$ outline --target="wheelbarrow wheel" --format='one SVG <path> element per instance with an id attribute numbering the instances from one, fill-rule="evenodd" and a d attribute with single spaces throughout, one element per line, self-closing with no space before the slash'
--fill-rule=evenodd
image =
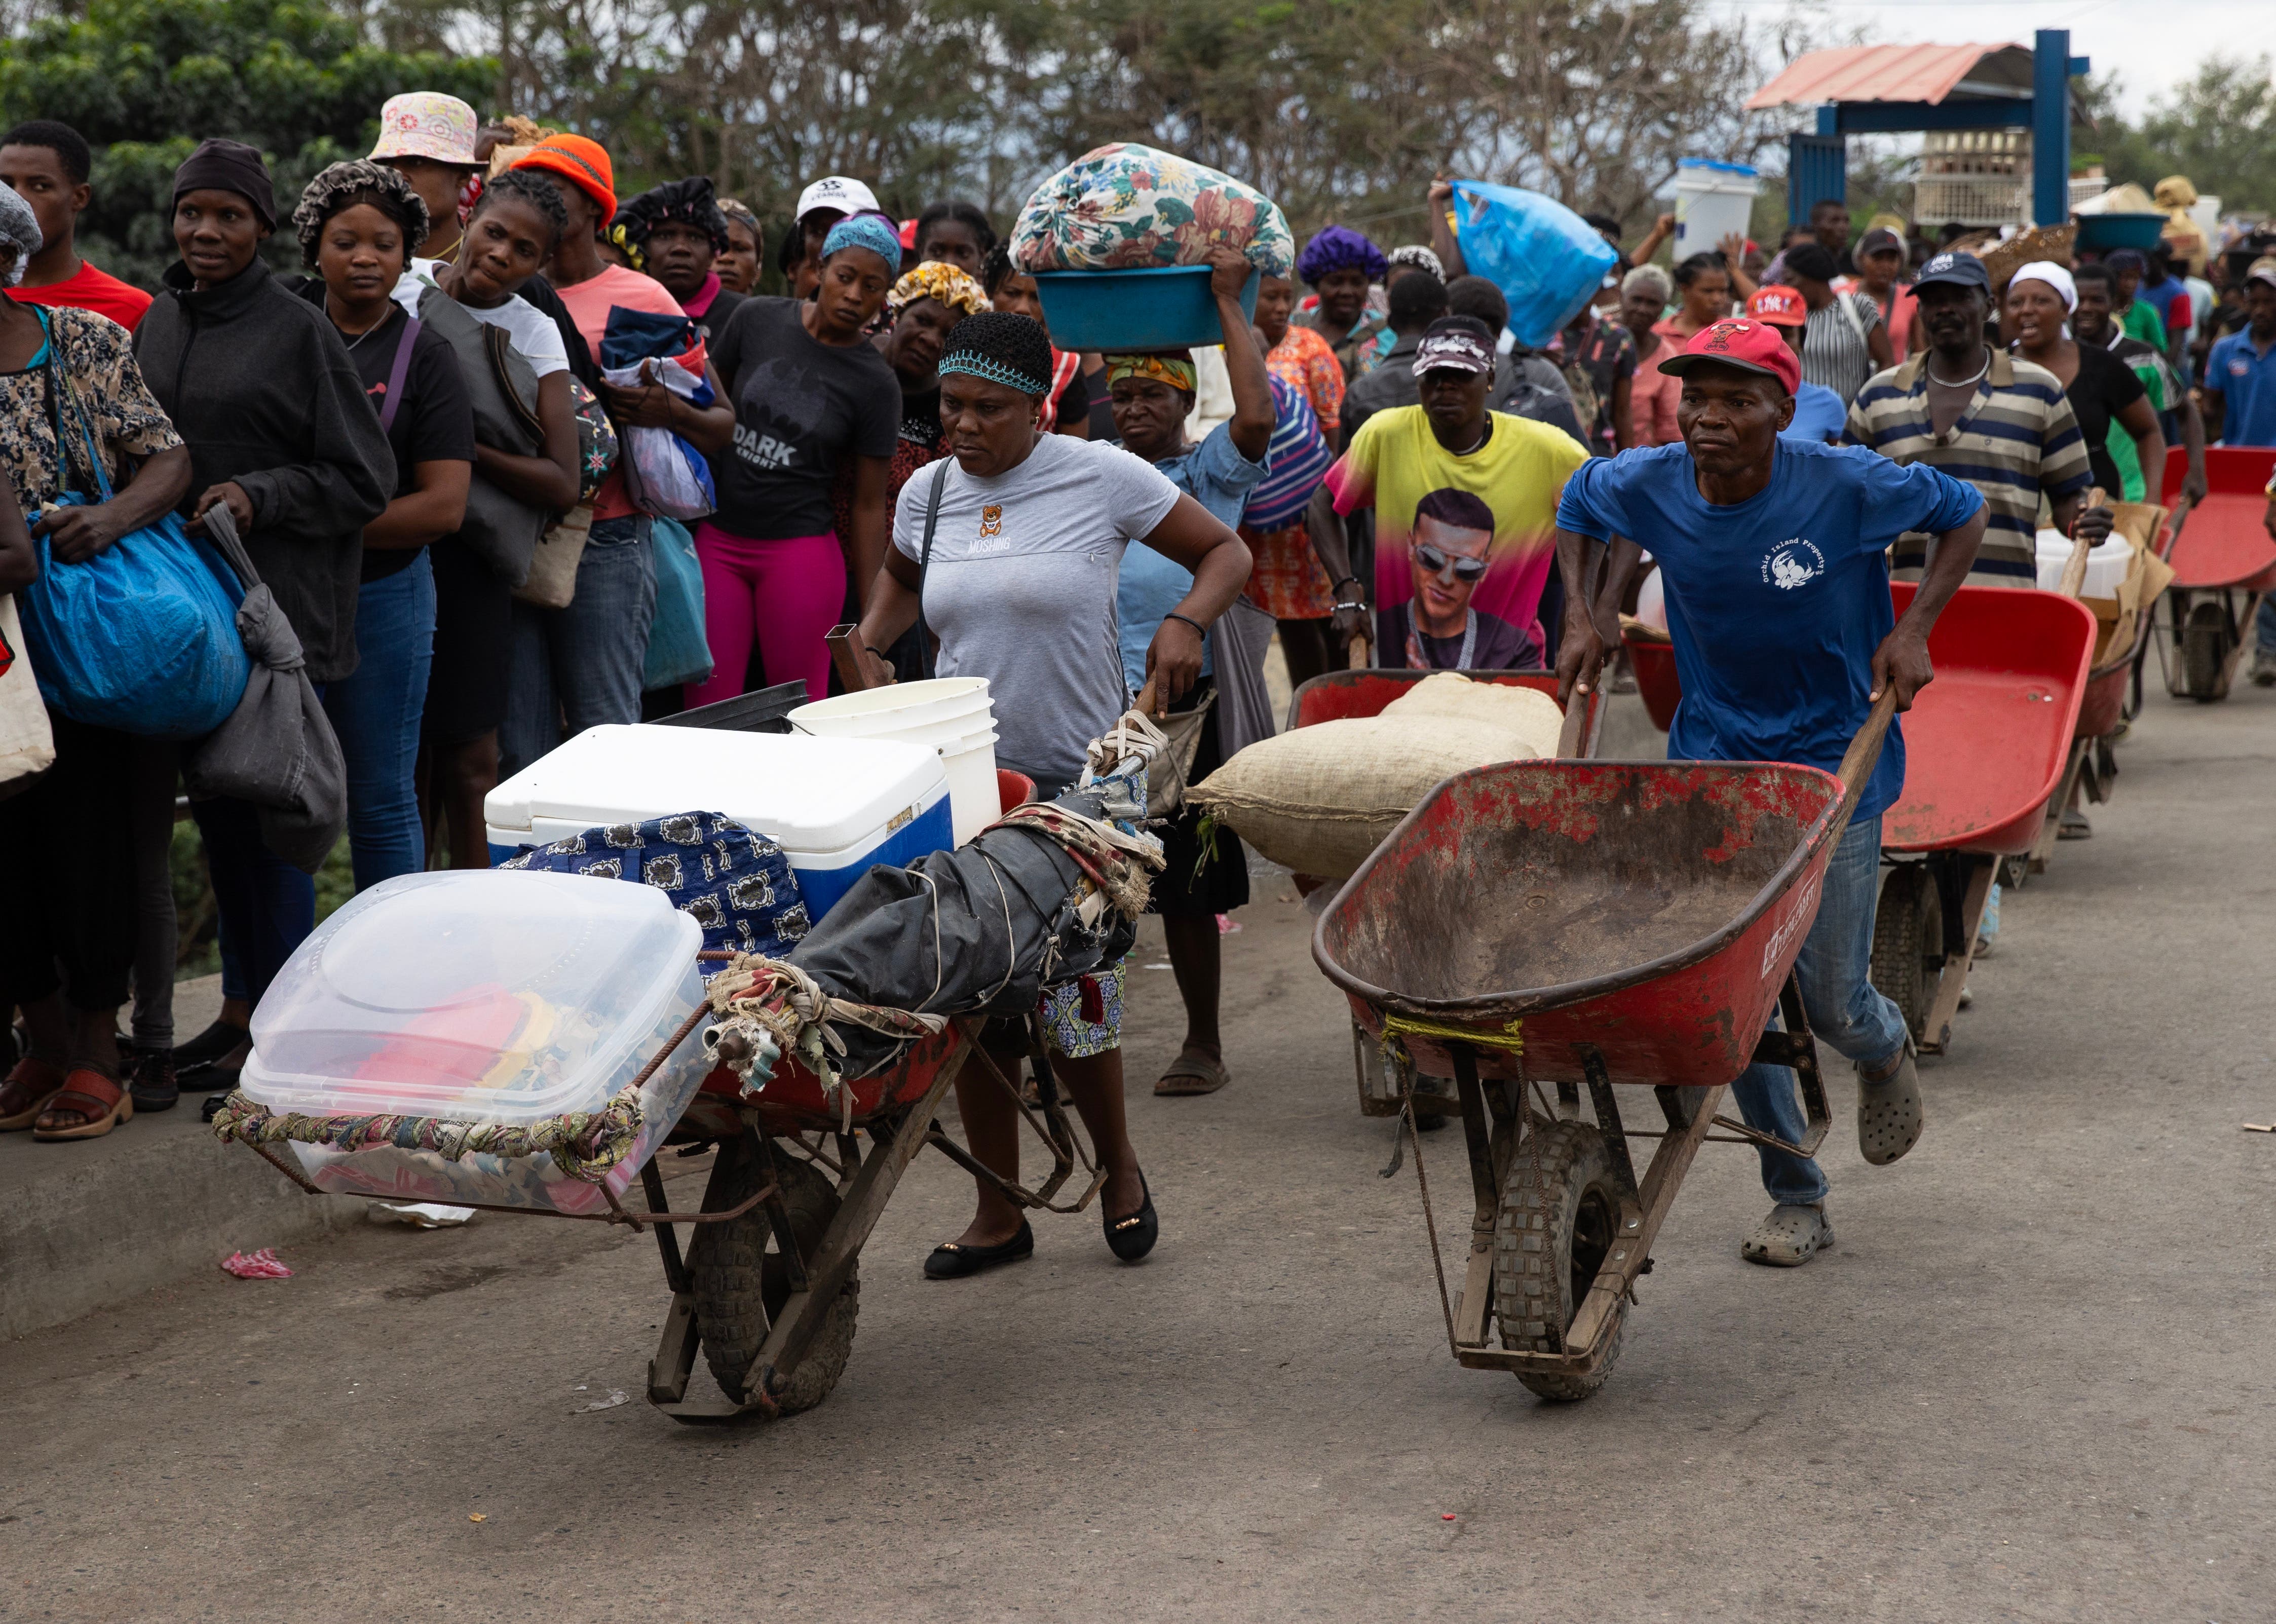
<path id="1" fill-rule="evenodd" d="M 2212 702 L 2223 697 L 2223 678 L 2231 644 L 2228 624 L 2223 604 L 2209 598 L 2193 605 L 2183 632 L 2181 655 L 2185 694 L 2198 702 Z"/>
<path id="2" fill-rule="evenodd" d="M 1564 1336 L 1612 1244 L 1621 1203 L 1605 1141 L 1597 1127 L 1573 1119 L 1533 1126 L 1531 1145 L 1521 1143 L 1512 1155 L 1496 1222 L 1493 1279 L 1497 1317 L 1504 1347 L 1530 1352 L 1564 1353 Z M 1529 1390 L 1552 1401 L 1576 1401 L 1591 1396 L 1605 1384 L 1621 1351 L 1627 1303 L 1623 1298 L 1605 1333 L 1611 1344 L 1594 1370 L 1585 1377 L 1516 1372 Z"/>
<path id="3" fill-rule="evenodd" d="M 1933 873 L 1924 862 L 1894 867 L 1883 884 L 1877 910 L 1870 961 L 1871 983 L 1897 1005 L 1916 1040 L 1920 1040 L 1944 963 L 1944 930 L 1941 900 Z"/>
<path id="4" fill-rule="evenodd" d="M 792 1294 L 789 1274 L 763 1203 L 732 1221 L 696 1226 L 687 1258 L 694 1316 L 709 1368 L 723 1391 L 740 1396 L 772 1324 Z M 800 1359 L 775 1395 L 781 1415 L 793 1414 L 817 1406 L 833 1390 L 849 1357 L 859 1308 L 858 1263 Z M 775 1160 L 792 1230 L 802 1255 L 810 1260 L 840 1203 L 831 1182 L 808 1161 L 778 1152 Z M 767 1174 L 765 1165 L 740 1139 L 723 1142 L 703 1203 L 705 1210 L 731 1210 L 753 1195 Z"/>

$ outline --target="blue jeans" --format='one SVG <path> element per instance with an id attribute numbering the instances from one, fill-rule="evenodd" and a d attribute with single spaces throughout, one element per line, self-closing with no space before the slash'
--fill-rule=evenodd
<path id="1" fill-rule="evenodd" d="M 2256 618 L 2256 640 L 2258 649 L 2276 654 L 2276 594 L 2262 599 Z"/>
<path id="2" fill-rule="evenodd" d="M 257 809 L 251 802 L 224 799 L 192 801 L 192 809 L 202 839 L 218 906 L 224 956 L 224 996 L 245 998 L 255 1006 L 292 952 L 314 930 L 315 892 L 312 877 L 270 852 L 261 838 Z"/>
<path id="3" fill-rule="evenodd" d="M 433 646 L 436 600 L 431 561 L 423 548 L 408 566 L 360 588 L 355 624 L 360 662 L 353 675 L 328 685 L 323 703 L 340 742 L 345 764 L 350 845 L 355 887 L 359 892 L 384 879 L 424 870 L 424 843 L 413 778 Z"/>
<path id="4" fill-rule="evenodd" d="M 1818 913 L 1796 960 L 1795 970 L 1806 1013 L 1817 1036 L 1847 1059 L 1878 1071 L 1902 1050 L 1907 1034 L 1902 1015 L 1894 1003 L 1870 985 L 1869 975 L 1878 892 L 1881 818 L 1852 820 L 1826 869 Z M 1794 1074 L 1787 1067 L 1755 1064 L 1732 1087 L 1747 1125 L 1797 1143 L 1807 1128 Z M 1825 1200 L 1829 1184 L 1816 1160 L 1757 1145 L 1765 1189 L 1779 1203 L 1809 1204 Z"/>
<path id="5" fill-rule="evenodd" d="M 570 737 L 596 725 L 639 722 L 646 652 L 655 606 L 656 585 L 648 516 L 637 515 L 595 522 L 579 564 L 573 600 L 563 610 L 542 609 L 517 600 L 512 603 L 512 642 L 506 715 L 499 732 L 499 776 L 503 781 L 545 755 L 562 741 L 564 719 Z"/>

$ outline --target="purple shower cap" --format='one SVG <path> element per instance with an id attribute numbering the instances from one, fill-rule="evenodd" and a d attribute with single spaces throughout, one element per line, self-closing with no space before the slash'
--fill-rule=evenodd
<path id="1" fill-rule="evenodd" d="M 1297 258 L 1297 274 L 1304 283 L 1316 286 L 1327 275 L 1342 269 L 1362 269 L 1370 282 L 1381 281 L 1387 275 L 1388 264 L 1383 253 L 1364 234 L 1341 224 L 1330 224 L 1309 239 Z"/>

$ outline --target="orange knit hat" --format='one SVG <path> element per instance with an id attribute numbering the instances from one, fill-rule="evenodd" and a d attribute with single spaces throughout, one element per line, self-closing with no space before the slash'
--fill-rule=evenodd
<path id="1" fill-rule="evenodd" d="M 593 198 L 604 222 L 615 214 L 618 204 L 613 190 L 613 169 L 606 150 L 589 138 L 563 133 L 545 138 L 511 166 L 516 170 L 539 169 L 563 176 Z"/>

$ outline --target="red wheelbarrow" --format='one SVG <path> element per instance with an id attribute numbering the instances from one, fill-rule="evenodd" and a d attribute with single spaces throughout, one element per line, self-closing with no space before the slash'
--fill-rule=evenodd
<path id="1" fill-rule="evenodd" d="M 1883 815 L 1882 851 L 1891 869 L 1879 894 L 1872 952 L 1872 983 L 1900 1007 L 1922 1052 L 1945 1051 L 1999 861 L 2032 851 L 2067 772 L 2098 629 L 2095 617 L 2075 598 L 2035 590 L 1962 587 L 1933 626 L 1928 645 L 1937 674 L 1905 717 L 1906 777 L 1902 796 Z M 1911 602 L 1914 586 L 1897 582 L 1892 590 L 1900 617 Z"/>
<path id="2" fill-rule="evenodd" d="M 2114 603 L 2115 617 L 2098 636 L 2072 742 L 2070 762 L 2023 872 L 2044 873 L 2061 831 L 2063 819 L 2083 798 L 2100 805 L 2109 801 L 2118 771 L 2114 744 L 2140 707 L 2142 666 L 2147 653 L 2158 600 L 2172 573 L 2158 553 L 2166 533 L 2167 510 L 2161 506 L 2121 502 L 2115 505 L 2119 529 L 2137 549 L 2133 574 Z M 2078 597 L 2084 571 L 2083 552 L 2067 570 L 2060 591 Z M 2016 863 L 2004 865 L 2009 877 L 2021 884 Z"/>
<path id="3" fill-rule="evenodd" d="M 2262 599 L 2276 588 L 2276 543 L 2265 528 L 2270 478 L 2276 471 L 2276 448 L 2213 447 L 2205 452 L 2209 494 L 2195 505 L 2176 506 L 2166 559 L 2175 573 L 2164 598 L 2170 612 L 2158 645 L 2169 694 L 2210 703 L 2226 696 L 2252 635 L 2253 622 Z M 2186 453 L 2179 446 L 2169 450 L 2161 499 L 2174 506 L 2186 468 Z M 2177 657 L 2169 657 L 2163 638 L 2169 636 Z"/>
<path id="4" fill-rule="evenodd" d="M 1375 717 L 1430 672 L 1403 669 L 1354 669 L 1330 672 L 1301 684 L 1292 696 L 1286 725 L 1290 730 L 1334 720 Z M 1390 1117 L 1400 1114 L 1403 1096 L 1398 1080 L 1377 1042 L 1354 1021 L 1353 1030 L 1353 1054 L 1362 1112 L 1366 1116 Z M 1605 718 L 1604 694 L 1592 689 L 1577 720 L 1569 716 L 1559 755 L 1592 759 L 1597 752 Z M 1529 687 L 1556 699 L 1559 681 L 1553 672 L 1468 671 L 1459 673 L 1472 679 L 1503 686 Z M 1327 882 L 1309 875 L 1292 876 L 1301 895 L 1314 899 Z M 1425 1112 L 1425 1127 L 1442 1126 L 1438 1118 Z"/>
<path id="5" fill-rule="evenodd" d="M 1314 959 L 1396 1060 L 1452 1353 L 1462 1366 L 1510 1370 L 1534 1393 L 1564 1401 L 1589 1397 L 1608 1378 L 1653 1241 L 1702 1142 L 1718 1135 L 1813 1154 L 1832 1119 L 1792 965 L 1816 916 L 1826 864 L 1873 763 L 1893 697 L 1878 706 L 1836 777 L 1813 768 L 1762 763 L 1512 763 L 1476 770 L 1440 784 L 1346 883 L 1315 927 Z M 1460 1290 L 1450 1300 L 1415 1117 L 1429 1111 L 1460 1117 L 1468 1158 L 1474 1217 Z M 1756 1061 L 1795 1069 L 1809 1127 L 1798 1145 L 1773 1139 L 1718 1113 L 1724 1089 Z M 1613 1085 L 1652 1087 L 1664 1127 L 1628 1128 Z M 1630 1138 L 1659 1141 L 1640 1178 L 1628 1154 Z M 1430 1072 L 1452 1076 L 1453 1097 L 1422 1091 Z M 1595 1120 L 1580 1118 L 1584 1086 Z"/>

